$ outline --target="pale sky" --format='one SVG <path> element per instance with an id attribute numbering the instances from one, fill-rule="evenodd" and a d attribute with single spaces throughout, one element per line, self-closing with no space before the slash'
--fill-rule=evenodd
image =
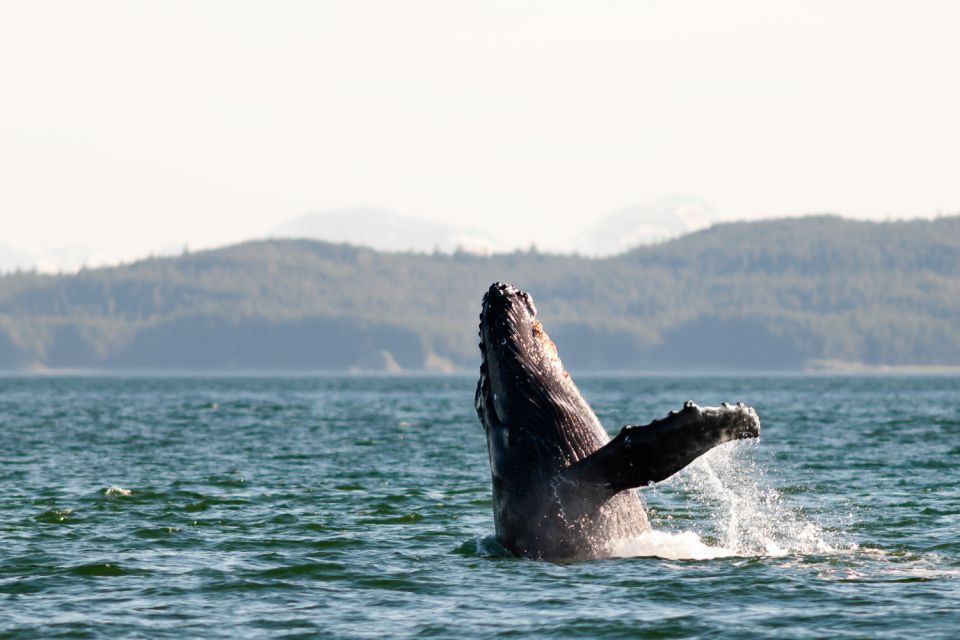
<path id="1" fill-rule="evenodd" d="M 39 248 L 86 245 L 125 259 L 179 245 L 212 246 L 251 238 L 305 212 L 368 204 L 448 224 L 495 229 L 500 237 L 546 245 L 620 207 L 672 195 L 703 198 L 726 220 L 824 212 L 876 219 L 960 213 L 960 2 L 679 2 L 453 2 L 264 2 L 4 1 L 0 4 L 0 242 Z"/>

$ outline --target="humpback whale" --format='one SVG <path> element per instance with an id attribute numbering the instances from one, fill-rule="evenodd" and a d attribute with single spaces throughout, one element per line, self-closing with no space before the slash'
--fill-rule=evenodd
<path id="1" fill-rule="evenodd" d="M 612 441 L 563 366 L 555 346 L 540 324 L 531 295 L 500 282 L 492 284 L 483 299 L 480 323 L 481 368 L 474 404 L 486 433 L 493 488 L 495 530 L 498 542 L 515 555 L 557 561 L 612 556 L 615 541 L 640 534 L 651 529 L 640 499 L 633 489 L 666 479 L 715 446 L 735 439 L 760 437 L 760 420 L 754 409 L 741 403 L 702 408 L 689 400 L 682 409 L 645 425 L 626 425 Z"/>

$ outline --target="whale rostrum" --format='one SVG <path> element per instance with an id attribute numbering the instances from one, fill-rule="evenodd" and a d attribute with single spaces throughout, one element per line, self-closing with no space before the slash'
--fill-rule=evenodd
<path id="1" fill-rule="evenodd" d="M 484 295 L 480 317 L 480 346 L 482 360 L 474 404 L 486 432 L 492 479 L 496 535 L 499 543 L 516 555 L 545 560 L 564 560 L 610 556 L 616 541 L 643 533 L 651 528 L 638 495 L 632 489 L 665 480 L 715 446 L 736 439 L 760 437 L 760 420 L 755 410 L 741 403 L 702 408 L 689 400 L 682 409 L 645 425 L 627 425 L 611 440 L 563 366 L 555 346 L 536 317 L 538 313 L 530 295 L 508 284 L 494 283 Z"/>

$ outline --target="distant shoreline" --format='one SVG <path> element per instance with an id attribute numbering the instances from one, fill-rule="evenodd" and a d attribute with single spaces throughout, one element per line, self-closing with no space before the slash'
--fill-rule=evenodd
<path id="1" fill-rule="evenodd" d="M 387 371 L 328 370 L 240 369 L 236 370 L 216 369 L 129 369 L 29 368 L 25 369 L 0 369 L 0 378 L 29 377 L 137 377 L 141 378 L 162 377 L 234 377 L 238 378 L 261 377 L 294 378 L 469 378 L 478 375 L 473 369 L 460 369 L 449 371 L 411 370 Z M 673 377 L 677 378 L 700 377 L 758 377 L 887 376 L 960 376 L 960 365 L 868 365 L 848 363 L 831 366 L 813 366 L 800 369 L 745 369 L 739 370 L 697 369 L 649 370 L 645 369 L 627 370 L 583 370 L 570 372 L 574 377 L 583 379 L 616 377 L 629 378 Z"/>

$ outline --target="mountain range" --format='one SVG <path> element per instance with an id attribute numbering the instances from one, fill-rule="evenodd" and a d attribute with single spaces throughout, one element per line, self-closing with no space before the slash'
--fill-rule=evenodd
<path id="1" fill-rule="evenodd" d="M 345 244 L 296 239 L 273 239 L 63 275 L 20 273 L 0 277 L 0 368 L 17 370 L 51 368 L 177 370 L 471 370 L 477 364 L 476 331 L 480 299 L 491 281 L 509 281 L 533 293 L 542 320 L 569 368 L 579 370 L 800 369 L 834 362 L 870 366 L 960 366 L 960 216 L 924 221 L 871 223 L 826 216 L 716 225 L 678 238 L 606 258 L 521 251 L 505 254 L 383 252 Z"/>
<path id="2" fill-rule="evenodd" d="M 483 229 L 440 223 L 374 206 L 358 206 L 322 211 L 312 211 L 281 223 L 256 236 L 260 239 L 279 238 L 315 239 L 333 243 L 344 243 L 391 252 L 449 253 L 464 251 L 481 255 L 509 251 L 528 245 L 513 238 L 508 240 Z M 603 216 L 554 244 L 538 242 L 542 249 L 565 253 L 579 253 L 593 257 L 616 255 L 636 246 L 663 241 L 706 227 L 717 219 L 717 213 L 703 200 L 680 197 L 666 197 L 655 201 L 628 206 Z M 83 268 L 106 266 L 130 260 L 127 252 L 119 252 L 126 260 L 86 246 L 61 247 L 45 249 L 0 242 L 0 274 L 34 270 L 43 273 L 73 273 Z M 153 247 L 152 255 L 166 256 L 179 254 L 187 244 L 182 242 Z"/>

